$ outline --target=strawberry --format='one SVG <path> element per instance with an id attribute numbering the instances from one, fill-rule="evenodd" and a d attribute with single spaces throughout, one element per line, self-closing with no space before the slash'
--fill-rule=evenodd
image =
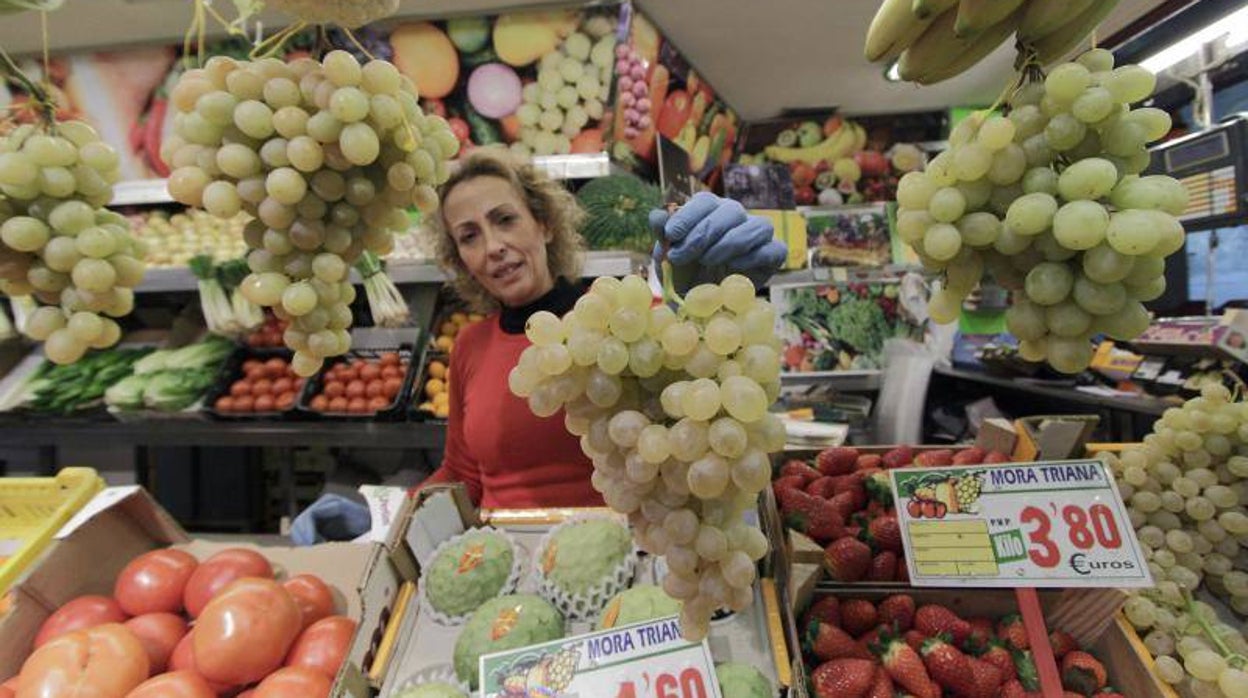
<path id="1" fill-rule="evenodd" d="M 910 466 L 914 459 L 913 449 L 908 446 L 903 446 L 888 451 L 882 458 L 881 466 L 885 469 L 892 469 Z"/>
<path id="2" fill-rule="evenodd" d="M 961 450 L 954 455 L 952 462 L 953 465 L 974 465 L 981 464 L 986 454 L 985 450 L 977 446 Z"/>
<path id="3" fill-rule="evenodd" d="M 824 499 L 830 499 L 834 493 L 833 488 L 834 478 L 826 476 L 822 476 L 806 485 L 804 491 L 808 494 Z"/>
<path id="4" fill-rule="evenodd" d="M 834 596 L 824 596 L 817 601 L 807 610 L 803 620 L 803 625 L 807 626 L 814 621 L 840 626 L 839 600 Z"/>
<path id="5" fill-rule="evenodd" d="M 963 650 L 979 653 L 987 649 L 991 641 L 995 639 L 995 625 L 991 619 L 984 617 L 974 617 L 967 620 L 971 627 L 971 633 L 964 645 Z"/>
<path id="6" fill-rule="evenodd" d="M 1025 626 L 1019 614 L 1010 614 L 1001 619 L 997 627 L 997 636 L 1005 642 L 1007 646 L 1013 649 L 1025 650 L 1030 648 Z"/>
<path id="7" fill-rule="evenodd" d="M 887 632 L 889 628 L 881 625 L 867 631 L 857 638 L 858 644 L 865 649 L 870 650 L 869 648 L 879 643 L 881 632 Z"/>
<path id="8" fill-rule="evenodd" d="M 1107 682 L 1106 670 L 1099 660 L 1085 652 L 1077 650 L 1065 655 L 1061 661 L 1062 684 L 1065 689 L 1074 691 L 1084 696 L 1089 696 L 1105 687 Z"/>
<path id="9" fill-rule="evenodd" d="M 914 617 L 916 606 L 914 599 L 907 594 L 894 594 L 882 600 L 878 605 L 877 609 L 879 622 L 889 627 L 896 633 L 904 633 L 910 630 L 913 626 Z"/>
<path id="10" fill-rule="evenodd" d="M 1027 691 L 1040 691 L 1040 682 L 1033 654 L 1028 650 L 1011 650 L 1014 661 L 1016 674 L 1019 681 Z"/>
<path id="11" fill-rule="evenodd" d="M 870 521 L 864 539 L 876 552 L 891 552 L 900 556 L 903 552 L 902 539 L 899 524 L 895 516 L 887 515 L 882 515 Z"/>
<path id="12" fill-rule="evenodd" d="M 967 659 L 969 667 L 971 680 L 971 688 L 960 694 L 963 698 L 994 698 L 1003 681 L 1001 672 L 995 665 L 977 658 L 968 656 Z"/>
<path id="13" fill-rule="evenodd" d="M 1012 462 L 1011 455 L 996 451 L 988 453 L 981 463 L 986 465 L 1008 463 Z"/>
<path id="14" fill-rule="evenodd" d="M 807 629 L 806 644 L 813 655 L 822 661 L 847 658 L 872 659 L 872 654 L 868 651 L 849 634 L 837 626 L 826 623 L 813 622 Z"/>
<path id="15" fill-rule="evenodd" d="M 867 545 L 849 536 L 844 536 L 825 548 L 824 559 L 824 566 L 834 581 L 851 583 L 861 581 L 865 575 L 871 563 L 871 551 Z M 844 619 L 844 612 L 842 607 L 842 619 Z"/>
<path id="16" fill-rule="evenodd" d="M 910 577 L 908 567 L 903 560 L 899 562 L 895 581 L 907 584 L 910 582 Z"/>
<path id="17" fill-rule="evenodd" d="M 970 672 L 968 657 L 955 647 L 944 640 L 940 635 L 926 640 L 920 651 L 925 666 L 931 679 L 944 689 L 960 695 L 973 689 Z"/>
<path id="18" fill-rule="evenodd" d="M 917 652 L 921 650 L 922 646 L 926 642 L 928 638 L 917 630 L 912 629 L 904 632 L 903 640 Z"/>
<path id="19" fill-rule="evenodd" d="M 816 459 L 816 468 L 825 475 L 842 475 L 855 471 L 858 454 L 857 449 L 846 447 L 833 447 L 819 453 Z"/>
<path id="20" fill-rule="evenodd" d="M 879 624 L 879 617 L 876 607 L 869 601 L 861 599 L 842 600 L 840 611 L 841 611 L 842 626 L 846 632 L 856 638 L 874 628 Z"/>
<path id="21" fill-rule="evenodd" d="M 831 477 L 832 485 L 832 496 L 848 491 L 856 487 L 863 481 L 862 477 L 855 473 L 844 475 L 840 475 Z"/>
<path id="22" fill-rule="evenodd" d="M 918 454 L 914 461 L 914 466 L 929 467 L 939 467 L 951 465 L 953 460 L 953 452 L 949 449 L 937 449 L 939 450 L 928 451 Z"/>
<path id="23" fill-rule="evenodd" d="M 849 491 L 845 491 L 833 496 L 830 503 L 841 516 L 843 520 L 848 520 L 853 514 L 858 512 L 863 507 L 856 505 L 856 499 L 853 493 Z"/>
<path id="24" fill-rule="evenodd" d="M 873 684 L 864 698 L 894 698 L 895 694 L 895 690 L 893 682 L 886 670 L 882 667 L 877 667 Z"/>
<path id="25" fill-rule="evenodd" d="M 1017 674 L 1012 655 L 1008 649 L 998 641 L 990 641 L 985 652 L 978 657 L 980 659 L 994 665 L 999 669 L 1004 680 L 1008 681 L 1016 679 Z"/>
<path id="26" fill-rule="evenodd" d="M 1049 635 L 1049 642 L 1056 660 L 1060 661 L 1068 653 L 1079 649 L 1078 643 L 1070 634 L 1060 630 L 1052 630 Z"/>
<path id="27" fill-rule="evenodd" d="M 872 454 L 862 454 L 856 460 L 856 469 L 860 471 L 875 468 L 880 468 L 882 463 L 882 458 L 880 455 Z"/>
<path id="28" fill-rule="evenodd" d="M 1041 698 L 1038 692 L 1028 692 L 1019 681 L 1016 679 L 1007 682 L 1002 685 L 1000 693 L 1000 698 Z"/>
<path id="29" fill-rule="evenodd" d="M 784 464 L 780 471 L 780 477 L 797 476 L 802 478 L 805 485 L 813 481 L 823 474 L 803 461 L 796 459 L 791 459 Z"/>
<path id="30" fill-rule="evenodd" d="M 970 636 L 971 625 L 943 606 L 935 604 L 929 604 L 918 608 L 915 615 L 915 628 L 929 637 L 941 634 L 947 634 L 955 645 L 960 645 Z"/>
<path id="31" fill-rule="evenodd" d="M 837 659 L 819 665 L 811 675 L 815 698 L 864 698 L 874 682 L 876 667 L 874 661 L 863 659 Z"/>
<path id="32" fill-rule="evenodd" d="M 814 505 L 807 521 L 805 533 L 817 542 L 823 544 L 841 537 L 845 534 L 843 519 L 832 505 L 826 500 L 819 499 L 819 505 Z"/>
<path id="33" fill-rule="evenodd" d="M 776 495 L 778 499 L 781 492 L 785 490 L 803 490 L 806 484 L 806 480 L 800 476 L 794 475 L 778 477 L 772 484 L 773 491 Z"/>
<path id="34" fill-rule="evenodd" d="M 894 682 L 918 698 L 941 698 L 941 688 L 932 681 L 919 654 L 905 642 L 897 637 L 887 641 L 877 650 L 885 669 Z"/>
<path id="35" fill-rule="evenodd" d="M 872 559 L 865 577 L 866 581 L 879 582 L 891 582 L 895 577 L 898 564 L 897 555 L 889 550 L 876 554 Z"/>
<path id="36" fill-rule="evenodd" d="M 778 504 L 785 523 L 791 528 L 800 532 L 809 533 L 812 528 L 816 528 L 830 540 L 835 535 L 825 535 L 838 533 L 839 526 L 843 524 L 843 517 L 837 515 L 836 511 L 828 501 L 810 495 L 800 490 L 784 490 L 778 498 Z"/>

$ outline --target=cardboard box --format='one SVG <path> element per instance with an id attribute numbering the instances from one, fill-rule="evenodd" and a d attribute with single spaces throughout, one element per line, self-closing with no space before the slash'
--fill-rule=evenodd
<path id="1" fill-rule="evenodd" d="M 547 530 L 571 516 L 608 510 L 566 509 L 473 511 L 460 487 L 454 486 L 424 489 L 392 531 L 397 550 L 401 548 L 417 571 L 440 542 L 482 522 L 508 532 L 530 556 L 536 553 L 536 545 Z M 792 661 L 795 647 L 785 633 L 793 625 L 787 600 L 776 581 L 764 576 L 755 587 L 755 603 L 746 611 L 713 623 L 709 643 L 716 660 L 745 662 L 757 667 L 786 694 L 792 682 Z M 370 675 L 381 698 L 388 698 L 415 676 L 427 677 L 431 671 L 451 671 L 451 654 L 460 628 L 440 625 L 422 616 L 419 603 L 414 600 L 392 618 L 382 634 L 393 641 L 383 641 Z M 642 556 L 635 579 L 639 582 L 654 582 L 654 558 Z M 577 635 L 593 629 L 590 621 L 569 621 L 565 629 L 568 635 Z M 519 591 L 532 593 L 535 584 L 529 573 L 532 562 L 526 562 Z M 772 560 L 761 566 L 765 575 Z M 771 525 L 760 520 L 765 533 Z"/>
<path id="2" fill-rule="evenodd" d="M 1085 453 L 1087 443 L 1100 420 L 1097 415 L 1058 415 L 1054 416 L 1035 416 L 1018 419 L 1015 423 L 1018 440 L 1011 458 L 1016 462 L 1063 460 L 1080 457 Z"/>
<path id="3" fill-rule="evenodd" d="M 265 555 L 282 578 L 306 572 L 321 577 L 335 592 L 339 609 L 360 623 L 349 656 L 335 684 L 334 696 L 370 697 L 359 669 L 362 659 L 373 652 L 375 633 L 403 579 L 384 545 L 336 543 L 307 547 L 264 547 L 243 543 L 205 541 L 191 538 L 167 512 L 144 489 L 133 487 L 108 489 L 63 529 L 78 526 L 48 547 L 43 555 L 14 586 L 9 594 L 10 608 L 0 619 L 0 678 L 17 674 L 28 655 L 35 635 L 46 617 L 66 602 L 85 593 L 111 595 L 116 576 L 132 558 L 149 551 L 170 546 L 185 550 L 202 560 L 226 548 L 246 547 Z"/>
<path id="4" fill-rule="evenodd" d="M 1221 316 L 1205 317 L 1161 318 L 1154 321 L 1151 326 L 1128 344 L 1140 353 L 1185 356 L 1202 356 L 1218 358 L 1229 358 L 1242 362 L 1248 362 L 1248 309 L 1227 309 Z"/>

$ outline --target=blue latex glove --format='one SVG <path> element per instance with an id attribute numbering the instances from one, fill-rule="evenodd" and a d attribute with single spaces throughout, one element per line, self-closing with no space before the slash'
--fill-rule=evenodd
<path id="1" fill-rule="evenodd" d="M 367 532 L 371 527 L 371 516 L 367 506 L 337 494 L 325 494 L 297 516 L 292 524 L 290 535 L 295 545 L 306 546 L 329 541 L 339 541 L 352 540 Z"/>
<path id="2" fill-rule="evenodd" d="M 787 259 L 787 246 L 774 238 L 774 228 L 769 219 L 749 215 L 739 202 L 719 197 L 707 192 L 699 192 L 671 216 L 661 210 L 650 211 L 650 226 L 669 243 L 667 257 L 673 266 L 700 266 L 695 283 L 718 281 L 728 274 L 735 272 L 745 274 L 757 285 L 766 281 Z M 656 245 L 656 257 L 661 254 L 660 245 Z"/>

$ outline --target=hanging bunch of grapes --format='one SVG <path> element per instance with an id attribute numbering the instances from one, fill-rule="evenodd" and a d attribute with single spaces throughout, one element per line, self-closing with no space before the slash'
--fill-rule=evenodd
<path id="1" fill-rule="evenodd" d="M 1158 298 L 1165 290 L 1164 259 L 1183 248 L 1184 231 L 1177 217 L 1187 206 L 1187 190 L 1169 176 L 1140 176 L 1151 160 L 1146 146 L 1168 134 L 1172 122 L 1166 112 L 1153 108 L 1130 108 L 1153 93 L 1156 78 L 1141 66 L 1114 66 L 1113 53 L 1096 48 L 1017 89 L 1009 101 L 1009 117 L 976 114 L 960 123 L 950 136 L 950 149 L 936 157 L 923 172 L 907 173 L 899 183 L 898 231 L 929 269 L 944 272 L 943 287 L 933 295 L 929 308 L 932 319 L 943 324 L 957 319 L 962 303 L 987 272 L 1014 295 L 1007 317 L 1008 329 L 1020 340 L 1020 354 L 1029 361 L 1045 361 L 1062 373 L 1078 373 L 1088 366 L 1092 355 L 1091 337 L 1100 333 L 1119 340 L 1130 340 L 1147 328 L 1150 318 L 1142 303 Z"/>
<path id="2" fill-rule="evenodd" d="M 113 198 L 112 186 L 119 178 L 119 156 L 89 125 L 76 121 L 57 123 L 52 116 L 54 109 L 38 87 L 23 80 L 35 101 L 48 104 L 39 123 L 19 126 L 0 139 L 0 291 L 12 298 L 33 297 L 40 306 L 28 317 L 21 330 L 32 339 L 45 342 L 45 354 L 56 364 L 75 363 L 90 348 L 104 349 L 117 343 L 122 333 L 115 319 L 130 314 L 134 304 L 133 288 L 143 279 L 142 249 L 132 236 L 126 218 L 104 208 Z"/>
<path id="3" fill-rule="evenodd" d="M 245 63 L 221 56 L 210 59 L 203 68 L 184 72 L 173 93 L 176 135 L 166 142 L 163 157 L 175 167 L 169 179 L 169 193 L 180 202 L 227 219 L 242 210 L 254 217 L 244 230 L 251 273 L 239 287 L 247 298 L 291 322 L 283 340 L 295 353 L 292 366 L 301 376 L 317 372 L 326 357 L 341 355 L 350 348 L 351 303 L 356 295 L 347 273 L 365 251 L 381 256 L 392 250 L 394 233 L 407 230 L 409 205 L 427 212 L 437 207 L 436 185 L 448 179 L 447 161 L 456 155 L 459 143 L 443 118 L 421 112 L 416 87 L 389 62 L 374 60 L 361 65 L 350 53 L 339 50 L 328 53 L 321 62 L 307 57 L 288 63 L 271 57 Z"/>

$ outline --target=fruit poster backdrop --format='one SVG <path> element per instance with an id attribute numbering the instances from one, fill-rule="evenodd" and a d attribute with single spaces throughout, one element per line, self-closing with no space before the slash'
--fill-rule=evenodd
<path id="1" fill-rule="evenodd" d="M 847 370 L 868 370 L 881 368 L 883 344 L 889 338 L 900 337 L 922 340 L 922 330 L 914 312 L 907 308 L 900 281 L 875 281 L 863 283 L 851 282 L 823 283 L 772 287 L 771 298 L 777 313 L 777 333 L 782 343 L 782 370 L 787 373 L 822 373 Z"/>

